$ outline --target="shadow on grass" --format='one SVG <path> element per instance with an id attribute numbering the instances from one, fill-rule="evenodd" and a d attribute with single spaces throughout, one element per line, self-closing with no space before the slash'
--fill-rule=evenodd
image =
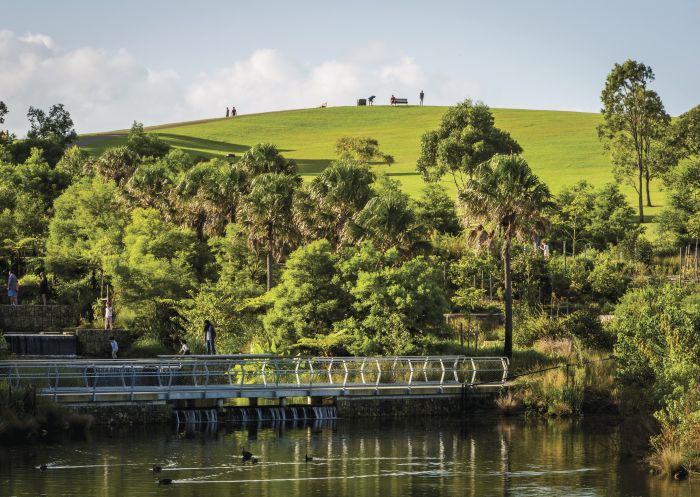
<path id="1" fill-rule="evenodd" d="M 187 150 L 192 150 L 202 154 L 207 154 L 211 156 L 220 156 L 214 152 L 230 153 L 245 153 L 250 147 L 243 145 L 194 137 L 167 133 L 158 133 L 158 136 L 166 141 L 172 146 Z"/>

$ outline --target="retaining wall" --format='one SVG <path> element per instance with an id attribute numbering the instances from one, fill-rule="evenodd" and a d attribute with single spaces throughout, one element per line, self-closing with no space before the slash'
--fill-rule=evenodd
<path id="1" fill-rule="evenodd" d="M 70 409 L 76 412 L 92 416 L 93 420 L 93 424 L 102 426 L 111 425 L 115 426 L 120 425 L 151 424 L 166 424 L 172 422 L 173 416 L 173 407 L 165 402 L 159 403 L 150 402 L 146 403 L 140 403 L 132 402 L 130 403 L 117 403 L 109 404 L 103 403 L 72 406 L 66 406 Z"/>
<path id="2" fill-rule="evenodd" d="M 119 346 L 120 352 L 123 352 L 133 341 L 133 336 L 128 330 L 118 329 L 111 330 L 79 328 L 74 331 L 77 338 L 78 354 L 84 357 L 107 358 L 111 357 L 111 350 L 109 341 L 110 337 L 114 336 Z"/>
<path id="3" fill-rule="evenodd" d="M 64 305 L 19 305 L 15 306 L 7 305 L 0 305 L 0 329 L 6 333 L 40 333 L 46 331 L 59 331 L 74 324 L 70 306 Z"/>

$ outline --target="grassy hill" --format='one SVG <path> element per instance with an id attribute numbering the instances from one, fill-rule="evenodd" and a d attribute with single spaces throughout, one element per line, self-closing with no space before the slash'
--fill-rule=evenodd
<path id="1" fill-rule="evenodd" d="M 286 157 L 295 159 L 303 176 L 312 177 L 324 169 L 335 157 L 335 140 L 341 135 L 363 135 L 378 138 L 381 150 L 394 156 L 396 163 L 389 167 L 377 166 L 402 183 L 407 192 L 415 196 L 423 186 L 423 181 L 415 171 L 422 133 L 436 127 L 446 107 L 404 107 L 377 106 L 373 107 L 342 107 L 285 111 L 148 127 L 173 146 L 207 156 L 220 156 L 232 152 L 239 155 L 256 143 L 265 141 L 276 144 Z M 613 180 L 608 159 L 604 154 L 596 133 L 596 126 L 602 121 L 599 114 L 557 111 L 492 109 L 497 126 L 510 132 L 523 148 L 525 157 L 535 172 L 557 193 L 562 187 L 584 179 L 597 186 Z M 125 143 L 124 131 L 81 136 L 81 145 L 96 154 L 108 147 Z M 664 198 L 656 183 L 651 199 L 660 205 Z M 632 206 L 636 206 L 636 197 L 631 187 L 624 187 Z M 647 210 L 651 220 L 660 207 Z M 453 192 L 455 187 L 446 181 L 445 186 Z"/>

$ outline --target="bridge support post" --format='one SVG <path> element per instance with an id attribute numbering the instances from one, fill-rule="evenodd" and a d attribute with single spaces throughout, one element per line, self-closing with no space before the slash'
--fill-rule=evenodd
<path id="1" fill-rule="evenodd" d="M 280 397 L 279 400 L 279 407 L 287 407 L 287 398 L 285 397 Z"/>

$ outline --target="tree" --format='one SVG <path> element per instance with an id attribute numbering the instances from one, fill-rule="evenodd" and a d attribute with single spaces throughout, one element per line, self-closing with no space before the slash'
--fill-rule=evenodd
<path id="1" fill-rule="evenodd" d="M 72 146 L 64 152 L 62 157 L 56 165 L 56 169 L 64 173 L 72 179 L 78 178 L 86 174 L 91 162 L 90 154 L 86 151 L 76 146 Z"/>
<path id="2" fill-rule="evenodd" d="M 376 176 L 367 168 L 348 161 L 333 162 L 300 191 L 295 204 L 295 214 L 302 233 L 308 239 L 327 239 L 336 247 L 351 241 L 350 225 L 354 217 L 367 203 L 375 194 L 371 186 Z"/>
<path id="3" fill-rule="evenodd" d="M 557 195 L 556 200 L 557 208 L 553 214 L 551 220 L 554 233 L 560 231 L 564 236 L 564 238 L 570 240 L 572 253 L 576 255 L 576 246 L 580 239 L 588 234 L 587 229 L 590 224 L 590 215 L 593 208 L 594 198 L 594 191 L 592 186 L 584 180 L 582 180 L 572 187 L 566 187 Z"/>
<path id="4" fill-rule="evenodd" d="M 241 168 L 225 160 L 216 158 L 206 162 L 200 162 L 183 173 L 175 189 L 179 213 L 187 225 L 195 229 L 201 241 L 205 233 L 222 235 L 227 224 L 236 221 L 236 213 L 242 196 L 248 187 L 248 179 Z"/>
<path id="5" fill-rule="evenodd" d="M 112 274 L 115 288 L 124 302 L 137 308 L 144 302 L 166 299 L 181 299 L 196 285 L 194 265 L 197 254 L 197 242 L 195 234 L 192 230 L 177 227 L 163 220 L 159 212 L 154 209 L 139 209 L 132 211 L 130 223 L 124 229 L 124 250 L 106 258 L 106 270 Z"/>
<path id="6" fill-rule="evenodd" d="M 423 225 L 429 231 L 438 233 L 455 235 L 460 232 L 460 225 L 455 206 L 454 200 L 449 197 L 442 186 L 431 182 L 424 187 L 420 198 L 417 202 L 417 215 L 418 223 Z"/>
<path id="7" fill-rule="evenodd" d="M 368 164 L 374 160 L 390 165 L 394 163 L 394 158 L 390 155 L 382 153 L 379 148 L 379 144 L 377 140 L 371 137 L 365 136 L 366 137 L 359 136 L 355 137 L 351 136 L 342 136 L 336 140 L 336 153 L 341 160 L 348 161 L 354 161 L 363 164 Z"/>
<path id="8" fill-rule="evenodd" d="M 124 228 L 128 221 L 127 211 L 114 182 L 106 182 L 98 177 L 84 177 L 66 189 L 54 203 L 54 215 L 49 224 L 46 246 L 46 262 L 49 270 L 69 278 L 74 277 L 89 268 L 102 268 L 103 257 L 121 252 L 121 244 Z"/>
<path id="9" fill-rule="evenodd" d="M 360 241 L 365 239 L 372 240 L 383 252 L 392 247 L 397 247 L 407 251 L 411 249 L 415 243 L 421 239 L 423 233 L 416 221 L 416 216 L 411 204 L 409 196 L 400 190 L 398 184 L 390 181 L 385 181 L 382 188 L 377 195 L 370 199 L 363 208 L 355 217 L 353 227 L 354 237 Z"/>
<path id="10" fill-rule="evenodd" d="M 332 347 L 329 339 L 335 322 L 342 320 L 349 312 L 350 297 L 343 290 L 340 284 L 336 267 L 339 258 L 333 251 L 333 246 L 326 240 L 317 240 L 294 251 L 289 257 L 279 285 L 272 290 L 273 307 L 269 310 L 263 320 L 266 336 L 269 344 L 275 344 L 277 351 L 290 351 L 294 348 L 311 349 L 316 353 L 326 353 L 344 350 L 338 342 Z"/>
<path id="11" fill-rule="evenodd" d="M 346 318 L 334 324 L 333 333 L 353 355 L 405 355 L 425 353 L 437 342 L 444 337 L 447 331 L 443 315 L 449 309 L 443 283 L 443 274 L 435 259 L 421 256 L 405 260 L 394 247 L 382 253 L 372 243 L 363 243 L 349 250 L 351 254 L 338 264 L 343 287 L 352 298 L 352 310 Z"/>
<path id="12" fill-rule="evenodd" d="M 9 111 L 7 105 L 2 101 L 0 101 L 0 124 L 3 124 L 5 121 L 5 117 L 8 113 Z"/>
<path id="13" fill-rule="evenodd" d="M 608 244 L 617 244 L 627 237 L 632 236 L 636 232 L 640 232 L 643 228 L 633 221 L 634 210 L 627 202 L 618 185 L 614 183 L 608 183 L 595 193 L 592 208 L 588 217 L 590 221 L 589 232 L 591 242 L 597 249 L 605 249 Z"/>
<path id="14" fill-rule="evenodd" d="M 124 184 L 129 180 L 136 170 L 139 164 L 140 160 L 138 155 L 125 146 L 107 149 L 93 164 L 95 173 L 104 179 L 114 181 L 120 186 Z"/>
<path id="15" fill-rule="evenodd" d="M 51 141 L 55 142 L 65 147 L 74 142 L 77 138 L 73 121 L 63 104 L 57 104 L 52 106 L 47 115 L 43 110 L 30 106 L 27 115 L 29 121 L 30 129 L 26 136 L 31 139 L 35 139 Z"/>
<path id="16" fill-rule="evenodd" d="M 667 197 L 669 206 L 662 211 L 659 220 L 662 231 L 672 235 L 676 238 L 675 242 L 687 243 L 695 239 L 688 233 L 688 223 L 700 210 L 700 158 L 682 162 L 668 177 L 668 192 Z"/>
<path id="17" fill-rule="evenodd" d="M 700 156 L 700 105 L 698 105 L 678 117 L 678 118 L 673 124 L 673 129 L 671 135 L 671 146 L 680 150 L 682 156 L 686 157 L 693 156 Z"/>
<path id="18" fill-rule="evenodd" d="M 488 237 L 500 237 L 502 241 L 501 256 L 503 260 L 504 275 L 505 333 L 504 355 L 512 357 L 512 295 L 511 272 L 511 244 L 514 237 L 525 235 L 545 225 L 544 213 L 552 206 L 550 193 L 546 185 L 539 180 L 522 157 L 515 155 L 497 155 L 490 161 L 479 166 L 460 194 L 460 199 L 467 213 L 482 223 L 473 230 L 473 239 L 483 239 L 482 235 L 488 232 L 483 224 L 490 224 L 493 228 Z"/>
<path id="19" fill-rule="evenodd" d="M 468 99 L 456 106 L 450 107 L 443 117 L 438 129 L 423 134 L 421 141 L 421 151 L 417 164 L 417 169 L 426 181 L 434 182 L 449 173 L 457 187 L 458 193 L 462 191 L 478 166 L 498 154 L 521 153 L 523 148 L 506 132 L 494 126 L 494 119 L 488 107 L 481 102 L 473 103 Z"/>
<path id="20" fill-rule="evenodd" d="M 134 121 L 127 137 L 127 142 L 126 147 L 141 157 L 162 157 L 166 155 L 170 149 L 170 146 L 156 135 L 146 133 L 142 123 Z"/>
<path id="21" fill-rule="evenodd" d="M 266 257 L 267 279 L 266 285 L 268 292 L 272 286 L 272 262 L 273 258 L 279 261 L 287 248 L 294 244 L 298 236 L 297 229 L 293 221 L 293 202 L 295 191 L 301 182 L 300 177 L 277 172 L 260 174 L 252 182 L 250 191 L 243 201 L 240 211 L 240 221 L 247 233 L 250 245 L 255 250 L 263 251 Z"/>
<path id="22" fill-rule="evenodd" d="M 599 137 L 605 141 L 608 149 L 620 148 L 618 161 L 623 163 L 626 174 L 633 171 L 636 177 L 635 188 L 638 194 L 640 223 L 644 223 L 644 208 L 643 183 L 646 178 L 648 204 L 651 204 L 648 189 L 652 175 L 649 157 L 652 152 L 652 142 L 661 138 L 670 120 L 657 93 L 646 88 L 648 84 L 655 79 L 651 67 L 632 60 L 628 60 L 621 64 L 615 64 L 607 78 L 605 86 L 601 94 L 604 122 L 598 128 Z"/>
<path id="23" fill-rule="evenodd" d="M 237 164 L 251 180 L 257 176 L 266 173 L 279 173 L 293 176 L 297 174 L 297 168 L 294 161 L 285 159 L 280 153 L 275 145 L 268 143 L 262 143 L 254 145 L 250 150 L 245 152 Z"/>

